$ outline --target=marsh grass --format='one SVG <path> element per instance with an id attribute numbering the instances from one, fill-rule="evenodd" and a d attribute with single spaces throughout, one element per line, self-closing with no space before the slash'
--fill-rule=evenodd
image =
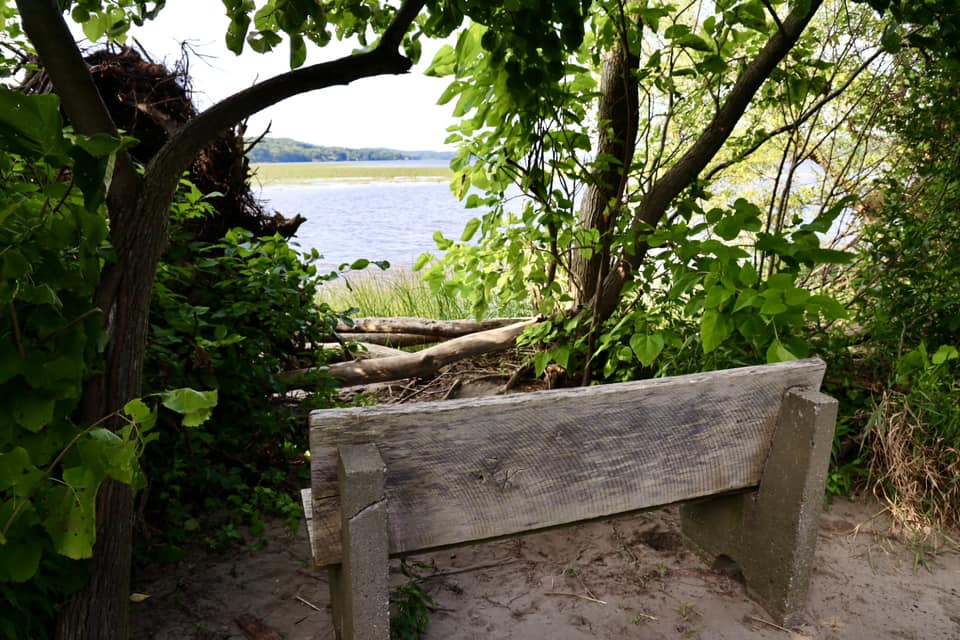
<path id="1" fill-rule="evenodd" d="M 367 182 L 382 181 L 443 181 L 452 178 L 452 172 L 446 167 L 424 166 L 407 166 L 344 163 L 267 163 L 253 165 L 254 182 L 263 185 L 303 183 L 318 181 Z"/>
<path id="2" fill-rule="evenodd" d="M 465 301 L 441 292 L 434 292 L 429 285 L 421 280 L 419 274 L 403 269 L 383 271 L 373 269 L 342 276 L 324 285 L 317 296 L 318 302 L 325 302 L 336 310 L 356 309 L 359 317 L 418 317 L 436 319 L 458 319 L 471 317 L 469 304 Z"/>
<path id="3" fill-rule="evenodd" d="M 415 317 L 441 320 L 474 318 L 472 307 L 469 301 L 444 291 L 434 291 L 429 284 L 423 281 L 420 275 L 408 269 L 398 268 L 383 271 L 371 269 L 342 276 L 322 286 L 317 296 L 318 302 L 327 304 L 338 312 L 356 308 L 358 317 Z M 502 309 L 493 308 L 487 317 L 524 317 L 533 315 L 532 307 L 528 308 L 518 306 Z"/>

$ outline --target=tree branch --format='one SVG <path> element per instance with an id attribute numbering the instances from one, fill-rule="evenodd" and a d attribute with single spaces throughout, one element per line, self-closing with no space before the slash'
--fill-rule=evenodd
<path id="1" fill-rule="evenodd" d="M 626 256 L 618 268 L 611 271 L 599 293 L 603 298 L 601 303 L 602 317 L 609 317 L 619 300 L 619 293 L 626 279 L 641 266 L 649 247 L 641 240 L 648 230 L 657 226 L 675 197 L 691 184 L 721 148 L 746 110 L 756 93 L 779 63 L 794 46 L 810 20 L 822 4 L 823 0 L 812 0 L 806 14 L 793 10 L 783 22 L 783 28 L 775 33 L 759 53 L 746 67 L 731 89 L 723 105 L 717 112 L 707 127 L 682 157 L 655 182 L 636 210 L 631 230 L 636 241 L 634 254 Z"/>
<path id="2" fill-rule="evenodd" d="M 257 84 L 226 98 L 189 121 L 164 145 L 147 167 L 145 180 L 153 193 L 149 194 L 150 199 L 168 200 L 174 192 L 180 176 L 198 152 L 224 130 L 247 117 L 292 96 L 337 85 L 346 85 L 363 78 L 381 75 L 407 73 L 413 64 L 397 50 L 402 38 L 426 3 L 426 0 L 407 0 L 401 6 L 376 47 L 371 51 L 287 72 Z"/>
<path id="3" fill-rule="evenodd" d="M 104 133 L 114 136 L 118 135 L 116 127 L 94 83 L 87 66 L 66 24 L 55 0 L 17 0 L 17 5 L 24 30 L 35 48 L 49 77 L 57 92 L 64 110 L 75 131 L 85 135 Z M 115 169 L 108 196 L 108 204 L 111 211 L 121 210 L 118 204 L 135 201 L 142 184 L 132 161 L 126 152 L 119 152 L 116 159 Z"/>

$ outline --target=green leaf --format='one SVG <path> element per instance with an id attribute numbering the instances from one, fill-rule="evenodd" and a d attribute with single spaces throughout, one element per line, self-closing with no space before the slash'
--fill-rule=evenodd
<path id="1" fill-rule="evenodd" d="M 748 287 L 753 287 L 758 282 L 759 278 L 758 272 L 751 262 L 746 262 L 741 268 L 738 276 L 741 283 Z"/>
<path id="2" fill-rule="evenodd" d="M 183 415 L 182 426 L 191 427 L 198 426 L 208 419 L 212 413 L 212 409 L 216 406 L 218 398 L 217 390 L 203 392 L 188 388 L 182 388 L 161 393 L 162 404 L 167 408 Z"/>
<path id="3" fill-rule="evenodd" d="M 423 269 L 433 258 L 432 254 L 426 253 L 421 253 L 417 260 L 413 266 L 413 271 L 417 272 Z"/>
<path id="4" fill-rule="evenodd" d="M 60 157 L 65 153 L 66 141 L 63 136 L 63 124 L 59 109 L 60 105 L 59 99 L 53 94 L 30 96 L 0 86 L 0 146 L 7 150 L 32 158 L 40 158 L 46 156 Z"/>
<path id="5" fill-rule="evenodd" d="M 25 473 L 35 468 L 31 463 L 30 456 L 26 449 L 22 447 L 16 447 L 4 454 L 0 454 L 0 491 L 4 491 L 18 483 L 18 482 Z"/>
<path id="6" fill-rule="evenodd" d="M 704 353 L 709 353 L 713 351 L 731 334 L 734 329 L 734 323 L 730 317 L 715 310 L 711 309 L 704 312 L 701 321 L 701 337 Z"/>
<path id="7" fill-rule="evenodd" d="M 644 366 L 651 366 L 663 349 L 665 344 L 664 338 L 662 333 L 658 332 L 653 334 L 637 334 L 631 337 L 630 342 L 630 346 L 636 356 Z"/>
<path id="8" fill-rule="evenodd" d="M 361 270 L 365 269 L 370 265 L 370 260 L 361 258 L 356 260 L 350 265 L 350 269 L 355 270 Z"/>
<path id="9" fill-rule="evenodd" d="M 51 538 L 58 553 L 72 559 L 91 558 L 96 535 L 95 528 L 95 502 L 97 490 L 102 479 L 98 479 L 89 468 L 82 467 L 65 469 L 63 476 L 67 486 L 55 487 L 48 494 L 48 516 L 42 524 Z"/>
<path id="10" fill-rule="evenodd" d="M 779 339 L 775 338 L 769 346 L 766 353 L 767 363 L 773 363 L 796 360 L 798 357 L 791 352 L 781 343 Z"/>
<path id="11" fill-rule="evenodd" d="M 25 582 L 33 577 L 38 570 L 43 548 L 39 535 L 31 537 L 23 537 L 7 540 L 0 544 L 0 585 L 4 582 Z"/>
<path id="12" fill-rule="evenodd" d="M 456 66 L 457 58 L 454 48 L 451 45 L 447 44 L 442 46 L 433 59 L 430 65 L 424 72 L 425 76 L 440 77 L 451 75 L 454 71 Z"/>
<path id="13" fill-rule="evenodd" d="M 934 365 L 939 365 L 951 360 L 957 359 L 960 355 L 955 347 L 948 345 L 941 345 L 938 349 L 932 356 L 931 360 Z"/>
<path id="14" fill-rule="evenodd" d="M 37 391 L 27 391 L 16 396 L 13 400 L 15 418 L 20 425 L 31 432 L 38 432 L 52 421 L 56 402 L 55 396 Z"/>
<path id="15" fill-rule="evenodd" d="M 482 221 L 478 218 L 472 218 L 466 225 L 460 237 L 461 242 L 468 242 L 472 239 L 476 232 L 480 227 Z"/>
<path id="16" fill-rule="evenodd" d="M 684 47 L 704 52 L 713 52 L 715 51 L 714 47 L 701 37 L 695 34 L 690 33 L 681 36 L 675 39 L 677 43 Z"/>
<path id="17" fill-rule="evenodd" d="M 824 295 L 814 295 L 809 298 L 807 302 L 807 307 L 819 310 L 826 320 L 844 319 L 848 317 L 848 312 L 843 306 L 832 297 Z"/>
<path id="18" fill-rule="evenodd" d="M 902 38 L 898 30 L 898 25 L 894 23 L 888 26 L 884 31 L 881 37 L 881 46 L 888 54 L 896 54 L 902 49 Z"/>
<path id="19" fill-rule="evenodd" d="M 290 34 L 290 69 L 296 69 L 302 66 L 306 60 L 307 50 L 303 37 L 295 33 Z"/>

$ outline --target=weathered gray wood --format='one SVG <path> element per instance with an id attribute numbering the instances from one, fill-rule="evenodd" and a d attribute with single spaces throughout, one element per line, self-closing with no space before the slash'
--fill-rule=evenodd
<path id="1" fill-rule="evenodd" d="M 312 508 L 312 492 L 310 488 L 301 490 L 301 501 L 304 511 L 304 518 L 308 536 L 309 545 L 311 550 L 311 554 L 314 554 L 314 534 Z"/>
<path id="2" fill-rule="evenodd" d="M 403 406 L 327 410 L 310 414 L 315 558 L 320 566 L 341 562 L 339 489 L 336 474 L 336 447 L 344 444 L 375 443 L 388 468 L 386 487 L 390 553 L 401 553 L 489 538 L 610 515 L 751 486 L 759 482 L 784 393 L 793 388 L 818 389 L 826 365 L 819 359 L 604 386 Z"/>
<path id="3" fill-rule="evenodd" d="M 782 405 L 770 453 L 766 461 L 758 491 L 750 494 L 714 497 L 686 504 L 682 510 L 683 533 L 712 560 L 722 556 L 734 561 L 745 579 L 748 591 L 780 625 L 792 625 L 802 622 L 823 501 L 825 477 L 828 469 L 837 412 L 837 401 L 814 390 L 792 390 L 787 393 Z"/>
<path id="4" fill-rule="evenodd" d="M 532 318 L 498 318 L 479 321 L 471 320 L 439 320 L 409 317 L 368 317 L 352 319 L 352 327 L 340 322 L 337 327 L 337 331 L 343 334 L 358 333 L 392 333 L 425 335 L 437 338 L 454 338 L 482 331 L 499 328 L 526 321 Z"/>
<path id="5" fill-rule="evenodd" d="M 502 351 L 513 347 L 518 336 L 536 321 L 526 321 L 453 339 L 418 352 L 369 360 L 335 363 L 321 369 L 342 381 L 344 385 L 355 385 L 431 375 L 435 374 L 442 366 L 472 356 Z M 282 373 L 281 377 L 288 385 L 309 384 L 308 376 L 317 369 L 301 369 Z"/>
<path id="6" fill-rule="evenodd" d="M 344 550 L 340 566 L 330 571 L 330 586 L 334 626 L 339 640 L 389 640 L 390 634 L 389 615 L 387 517 L 384 496 L 385 465 L 374 444 L 339 446 L 337 468 L 338 482 L 341 489 L 341 522 Z"/>

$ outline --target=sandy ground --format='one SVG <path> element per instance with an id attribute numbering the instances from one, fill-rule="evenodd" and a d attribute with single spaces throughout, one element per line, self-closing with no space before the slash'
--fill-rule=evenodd
<path id="1" fill-rule="evenodd" d="M 679 532 L 675 507 L 418 557 L 437 575 L 423 583 L 436 600 L 427 638 L 542 640 L 698 638 L 708 640 L 871 639 L 960 640 L 960 554 L 903 544 L 890 536 L 891 524 L 877 502 L 834 500 L 822 519 L 805 625 L 789 630 L 775 627 L 761 608 L 746 597 L 743 585 L 713 571 L 687 546 Z M 136 582 L 136 590 L 151 597 L 133 606 L 134 638 L 216 640 L 246 638 L 236 620 L 241 616 L 258 621 L 276 634 L 261 637 L 294 640 L 332 639 L 325 572 L 311 567 L 305 531 L 294 534 L 279 525 L 269 528 L 267 546 L 262 549 L 242 548 L 224 556 L 196 553 L 178 565 L 149 568 Z M 402 578 L 394 567 L 393 578 L 399 583 Z"/>

